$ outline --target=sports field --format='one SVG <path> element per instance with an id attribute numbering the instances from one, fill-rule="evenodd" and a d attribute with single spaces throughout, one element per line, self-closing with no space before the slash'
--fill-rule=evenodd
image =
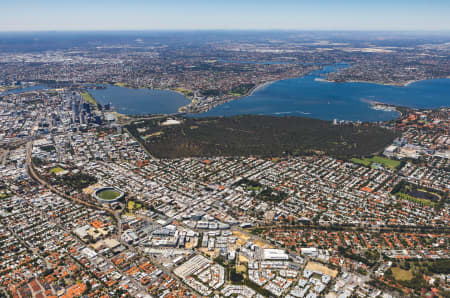
<path id="1" fill-rule="evenodd" d="M 392 267 L 391 270 L 394 277 L 397 281 L 408 281 L 412 279 L 413 278 L 413 274 L 411 270 L 405 270 L 398 267 Z"/>
<path id="2" fill-rule="evenodd" d="M 48 171 L 51 173 L 57 174 L 64 171 L 64 169 L 60 167 L 55 167 L 51 169 Z"/>
<path id="3" fill-rule="evenodd" d="M 353 158 L 350 160 L 354 163 L 360 164 L 366 166 L 368 166 L 372 163 L 366 159 L 363 159 Z"/>
<path id="4" fill-rule="evenodd" d="M 366 158 L 360 159 L 356 158 L 352 158 L 351 161 L 355 163 L 361 164 L 365 166 L 367 166 L 371 165 L 375 163 L 382 165 L 391 169 L 395 169 L 396 168 L 400 165 L 400 161 L 390 159 L 378 156 L 375 156 L 371 158 Z"/>
<path id="5" fill-rule="evenodd" d="M 100 199 L 108 201 L 113 200 L 119 197 L 120 195 L 120 193 L 116 191 L 108 189 L 107 190 L 103 190 L 97 193 L 97 195 Z"/>

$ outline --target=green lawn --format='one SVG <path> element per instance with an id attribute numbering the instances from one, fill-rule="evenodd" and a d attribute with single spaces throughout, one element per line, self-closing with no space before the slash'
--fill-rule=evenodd
<path id="1" fill-rule="evenodd" d="M 109 200 L 113 200 L 120 196 L 120 193 L 116 192 L 118 191 L 110 190 L 104 190 L 97 193 L 97 196 L 101 199 L 109 201 Z"/>
<path id="2" fill-rule="evenodd" d="M 80 92 L 80 93 L 85 101 L 95 106 L 96 107 L 97 107 L 97 103 L 95 99 L 87 92 Z"/>
<path id="3" fill-rule="evenodd" d="M 366 159 L 362 160 L 364 159 L 353 158 L 350 160 L 354 163 L 360 164 L 366 166 L 368 166 L 372 163 Z"/>
<path id="4" fill-rule="evenodd" d="M 178 92 L 181 92 L 185 97 L 192 96 L 193 94 L 192 90 L 187 89 L 183 88 L 175 88 L 174 90 Z"/>
<path id="5" fill-rule="evenodd" d="M 405 270 L 398 267 L 392 267 L 391 270 L 395 280 L 400 281 L 408 281 L 412 279 L 413 278 L 413 274 L 411 270 Z"/>
<path id="6" fill-rule="evenodd" d="M 364 159 L 352 158 L 351 160 L 352 162 L 366 166 L 368 166 L 372 164 L 372 163 L 376 163 L 392 169 L 396 168 L 400 165 L 400 161 L 390 159 L 378 156 L 375 156 L 371 158 L 362 158 Z"/>
<path id="7" fill-rule="evenodd" d="M 417 203 L 423 205 L 433 207 L 437 204 L 435 202 L 425 199 L 417 198 L 407 194 L 405 193 L 399 192 L 395 194 L 396 197 L 400 197 L 402 199 Z"/>
<path id="8" fill-rule="evenodd" d="M 131 210 L 138 210 L 142 208 L 142 205 L 141 204 L 134 201 L 128 201 L 128 209 Z"/>
<path id="9" fill-rule="evenodd" d="M 368 159 L 369 161 L 384 165 L 388 167 L 393 169 L 397 168 L 400 164 L 400 161 L 390 159 L 378 156 L 371 157 L 373 158 Z"/>
<path id="10" fill-rule="evenodd" d="M 246 188 L 248 189 L 247 190 L 258 192 L 262 190 L 262 187 L 256 186 L 250 186 Z"/>
<path id="11" fill-rule="evenodd" d="M 48 171 L 51 173 L 57 174 L 64 171 L 64 169 L 60 167 L 55 167 L 51 169 Z"/>

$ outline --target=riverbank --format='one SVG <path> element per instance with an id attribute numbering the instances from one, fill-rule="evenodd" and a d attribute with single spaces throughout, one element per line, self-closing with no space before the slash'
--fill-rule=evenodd
<path id="1" fill-rule="evenodd" d="M 394 111 L 398 113 L 400 115 L 395 119 L 401 119 L 403 116 L 403 111 L 402 113 L 401 109 L 411 109 L 407 107 L 395 106 L 397 105 L 388 104 L 367 99 L 362 98 L 361 101 L 369 104 L 371 109 L 376 110 L 378 110 L 388 112 Z"/>
<path id="2" fill-rule="evenodd" d="M 280 80 L 272 80 L 260 84 L 249 90 L 249 92 L 245 95 L 243 96 L 250 96 L 254 94 L 256 92 Z M 279 79 L 282 80 L 284 79 Z"/>
<path id="3" fill-rule="evenodd" d="M 256 91 L 260 90 L 273 83 L 278 81 L 280 80 L 272 80 L 257 85 L 250 89 L 244 94 L 238 96 L 234 96 L 226 97 L 221 100 L 218 101 L 214 104 L 207 107 L 206 109 L 197 111 L 189 111 L 189 107 L 194 103 L 195 99 L 191 97 L 176 89 L 180 89 L 179 88 L 173 89 L 168 89 L 170 90 L 179 93 L 184 96 L 189 100 L 191 101 L 190 103 L 186 105 L 179 108 L 178 111 L 181 113 L 188 113 L 190 114 L 203 113 L 207 112 L 217 106 L 235 100 L 253 95 Z M 194 91 L 190 90 L 188 90 L 192 92 Z M 279 79 L 282 80 L 284 79 Z"/>
<path id="4" fill-rule="evenodd" d="M 136 88 L 130 88 L 122 87 L 110 84 L 111 85 L 105 85 L 106 88 L 96 89 L 89 89 L 87 90 L 99 104 L 110 104 L 119 113 L 129 115 L 154 114 L 177 114 L 180 107 L 188 105 L 192 99 L 186 96 L 189 91 L 166 89 Z"/>
<path id="5" fill-rule="evenodd" d="M 364 119 L 360 119 L 364 122 L 376 122 L 391 121 L 403 117 L 406 107 L 398 106 L 377 101 L 365 98 L 361 98 L 357 100 L 365 103 L 369 105 L 368 108 L 372 110 L 385 112 L 389 112 L 393 115 L 391 119 L 384 119 L 368 121 Z M 321 119 L 317 117 L 312 117 L 312 113 L 307 111 L 303 111 L 295 109 L 291 111 L 287 110 L 281 113 L 279 109 L 271 114 L 269 115 L 278 116 L 294 116 L 316 118 Z M 240 98 L 249 96 L 273 83 L 278 82 L 278 80 L 274 81 L 269 81 L 262 83 L 248 91 L 246 94 L 237 98 L 228 98 L 228 102 L 229 101 Z M 134 117 L 122 111 L 114 111 L 113 114 L 120 124 L 126 124 L 130 122 Z M 179 115 L 176 111 L 175 113 L 168 113 L 158 114 L 162 116 L 165 115 L 166 117 L 175 116 L 181 116 L 181 112 Z M 177 90 L 169 89 L 171 90 L 157 89 L 160 90 L 169 91 L 173 91 L 186 98 L 181 90 Z M 142 113 L 144 118 L 151 115 L 151 113 L 147 114 Z M 336 118 L 339 120 L 347 120 L 344 118 Z M 350 119 L 347 121 L 355 121 L 357 120 Z M 189 114 L 196 115 L 193 113 L 187 113 Z M 147 89 L 145 88 L 138 88 L 141 89 Z"/>
<path id="6" fill-rule="evenodd" d="M 305 69 L 306 72 L 300 74 L 294 75 L 292 74 L 285 77 L 281 77 L 277 79 L 274 79 L 260 83 L 256 84 L 253 88 L 249 89 L 245 94 L 240 94 L 237 96 L 232 96 L 232 94 L 228 93 L 216 102 L 210 104 L 207 108 L 203 109 L 196 109 L 190 110 L 189 108 L 192 104 L 195 99 L 190 98 L 185 95 L 191 102 L 191 103 L 187 105 L 180 108 L 178 112 L 183 112 L 192 114 L 205 113 L 218 106 L 232 101 L 251 96 L 256 92 L 276 82 L 290 79 L 301 78 L 310 74 L 315 71 L 319 70 L 323 68 L 323 66 L 319 67 L 320 66 L 312 66 L 311 69 Z"/>
<path id="7" fill-rule="evenodd" d="M 0 93 L 9 91 L 14 90 L 21 88 L 22 87 L 16 86 L 3 86 L 5 87 L 0 87 Z"/>
<path id="8" fill-rule="evenodd" d="M 318 82 L 331 83 L 363 83 L 381 85 L 385 86 L 389 86 L 406 87 L 414 83 L 425 80 L 427 79 L 419 80 L 413 80 L 402 83 L 389 83 L 373 81 L 354 80 L 344 81 L 336 81 L 318 77 L 318 78 L 313 79 Z"/>
<path id="9" fill-rule="evenodd" d="M 86 102 L 92 104 L 97 110 L 98 108 L 98 103 L 92 95 L 87 91 L 80 91 L 80 94 Z"/>
<path id="10" fill-rule="evenodd" d="M 373 82 L 359 82 L 360 84 L 322 84 L 318 82 L 330 82 L 323 74 L 334 71 L 337 67 L 329 66 L 313 73 L 309 72 L 298 77 L 263 78 L 249 89 L 245 88 L 236 88 L 239 92 L 231 93 L 223 91 L 215 96 L 205 97 L 201 95 L 199 90 L 194 91 L 183 88 L 163 89 L 148 89 L 152 90 L 169 90 L 178 94 L 166 94 L 162 101 L 160 97 L 154 97 L 151 91 L 147 97 L 143 97 L 131 90 L 117 89 L 105 93 L 97 92 L 92 94 L 99 99 L 105 99 L 104 94 L 116 99 L 118 111 L 124 114 L 169 114 L 186 113 L 193 117 L 224 116 L 231 116 L 241 114 L 308 116 L 312 118 L 327 120 L 377 122 L 397 119 L 403 110 L 391 106 L 418 108 L 434 108 L 447 105 L 449 85 L 447 81 L 437 80 L 429 80 L 405 89 L 394 87 L 390 84 Z M 167 99 L 170 104 L 172 97 L 183 96 L 184 101 L 179 101 L 180 105 L 170 112 L 158 110 L 156 105 Z M 362 104 L 360 98 L 367 98 L 376 100 L 380 103 Z M 408 86 L 416 82 L 412 80 L 401 84 Z M 149 101 L 155 104 L 149 105 Z"/>
<path id="11" fill-rule="evenodd" d="M 407 87 L 412 84 L 418 82 L 427 80 L 429 79 L 412 80 L 405 82 L 394 82 L 390 83 L 374 81 L 355 80 L 343 81 L 337 81 L 320 78 L 316 78 L 315 81 L 321 82 L 334 83 L 363 83 L 380 85 L 385 86 L 405 87 Z"/>

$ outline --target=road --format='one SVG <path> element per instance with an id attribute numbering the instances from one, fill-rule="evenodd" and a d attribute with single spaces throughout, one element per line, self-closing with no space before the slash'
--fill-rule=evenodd
<path id="1" fill-rule="evenodd" d="M 5 166 L 9 152 L 9 149 L 0 149 L 0 162 L 2 166 Z"/>
<path id="2" fill-rule="evenodd" d="M 122 225 L 120 217 L 120 211 L 116 211 L 106 207 L 102 206 L 95 205 L 91 203 L 69 196 L 55 188 L 37 174 L 32 164 L 32 150 L 33 142 L 29 141 L 26 146 L 27 153 L 26 160 L 26 167 L 30 176 L 36 181 L 48 189 L 52 192 L 64 198 L 74 202 L 91 208 L 103 210 L 114 216 L 116 220 L 117 224 L 117 232 L 116 236 L 119 242 L 123 245 L 128 249 L 136 253 L 140 256 L 148 259 L 166 274 L 170 276 L 176 280 L 181 284 L 183 284 L 181 280 L 177 277 L 169 270 L 163 266 L 157 259 L 144 253 L 144 252 L 139 249 L 124 242 L 121 237 L 122 233 Z M 145 288 L 138 282 L 136 282 L 133 278 L 129 278 L 141 292 L 146 292 Z M 125 276 L 128 276 L 118 268 L 108 259 L 108 263 L 112 264 L 115 268 Z M 63 230 L 64 230 L 64 227 L 57 225 Z"/>
<path id="3" fill-rule="evenodd" d="M 139 144 L 140 144 L 141 147 L 152 160 L 159 161 L 159 159 L 157 158 L 149 152 L 145 146 L 139 139 L 135 138 L 133 134 L 128 131 L 129 130 L 125 128 L 124 130 Z"/>
<path id="4" fill-rule="evenodd" d="M 351 226 L 345 225 L 333 224 L 333 226 L 326 225 L 312 224 L 298 224 L 296 225 L 266 225 L 256 226 L 246 229 L 250 231 L 256 229 L 269 230 L 267 229 L 275 228 L 296 229 L 311 230 L 340 231 L 352 231 L 375 232 L 392 232 L 407 233 L 421 231 L 428 233 L 450 233 L 450 227 L 444 227 L 422 226 L 399 226 L 395 227 L 391 226 L 383 227 L 363 226 L 365 225 Z"/>
<path id="5" fill-rule="evenodd" d="M 52 192 L 64 198 L 82 205 L 95 209 L 103 210 L 117 218 L 118 216 L 117 212 L 109 208 L 102 206 L 97 205 L 69 196 L 57 189 L 51 185 L 37 174 L 32 164 L 32 151 L 33 141 L 29 141 L 26 146 L 27 153 L 26 162 L 26 166 L 29 176 Z"/>
<path id="6" fill-rule="evenodd" d="M 32 155 L 32 148 L 33 144 L 31 141 L 27 143 L 27 151 L 26 164 L 28 172 L 33 179 L 48 189 L 52 192 L 66 199 L 70 200 L 74 202 L 91 208 L 103 210 L 114 216 L 117 222 L 117 238 L 122 242 L 121 238 L 122 230 L 122 226 L 119 213 L 109 208 L 92 204 L 67 195 L 63 193 L 54 187 L 44 180 L 36 173 L 31 161 Z M 146 292 L 146 290 L 140 283 L 135 280 L 130 278 L 130 279 L 134 286 L 142 292 Z M 108 258 L 106 258 L 109 264 L 115 268 L 125 276 L 128 276 L 119 268 Z M 56 223 L 59 228 L 67 233 L 73 234 L 71 231 L 66 231 L 63 226 L 58 223 Z M 41 212 L 43 217 L 45 217 L 45 213 Z M 50 221 L 52 219 L 47 219 Z"/>

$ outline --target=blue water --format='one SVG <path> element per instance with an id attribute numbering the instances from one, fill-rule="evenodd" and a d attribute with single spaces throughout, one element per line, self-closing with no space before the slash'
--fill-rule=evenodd
<path id="1" fill-rule="evenodd" d="M 135 89 L 116 86 L 107 86 L 106 89 L 90 89 L 89 92 L 102 105 L 111 103 L 117 112 L 130 115 L 153 114 L 166 114 L 177 113 L 179 107 L 189 104 L 190 101 L 185 97 L 177 92 L 165 90 L 143 89 Z"/>
<path id="2" fill-rule="evenodd" d="M 48 88 L 47 86 L 43 85 L 35 85 L 37 86 L 32 86 L 21 88 L 10 90 L 11 91 L 0 92 L 0 96 L 10 94 L 16 94 L 20 93 L 33 91 L 38 90 L 42 90 Z"/>
<path id="3" fill-rule="evenodd" d="M 344 64 L 335 66 L 328 66 L 321 70 L 313 72 L 309 75 L 303 77 L 283 80 L 275 82 L 256 91 L 250 96 L 235 100 L 216 107 L 209 111 L 195 116 L 229 116 L 241 114 L 252 114 L 282 116 L 301 116 L 329 120 L 335 119 L 357 121 L 357 120 L 373 122 L 390 120 L 398 117 L 398 113 L 394 111 L 382 111 L 372 109 L 368 101 L 374 101 L 417 108 L 437 108 L 450 105 L 450 79 L 436 79 L 417 82 L 404 87 L 389 86 L 367 83 L 340 83 L 316 81 L 328 72 L 335 71 L 337 67 L 348 67 Z"/>
<path id="4" fill-rule="evenodd" d="M 450 106 L 450 79 L 437 79 L 420 81 L 409 85 L 405 87 L 389 86 L 367 83 L 338 83 L 318 81 L 325 73 L 335 71 L 340 67 L 348 67 L 347 63 L 333 66 L 328 66 L 303 77 L 283 80 L 275 82 L 256 91 L 250 96 L 238 99 L 216 107 L 205 113 L 193 115 L 194 116 L 229 116 L 241 114 L 251 114 L 281 116 L 301 116 L 329 120 L 335 119 L 357 121 L 385 121 L 398 117 L 398 113 L 394 111 L 381 111 L 372 109 L 368 101 L 375 101 L 417 108 L 436 108 Z M 99 103 L 104 104 L 111 103 L 118 112 L 131 115 L 148 114 L 167 114 L 176 113 L 179 107 L 189 104 L 189 100 L 179 93 L 165 90 L 135 89 L 113 86 L 106 86 L 106 89 L 90 89 L 90 92 Z M 39 85 L 0 93 L 0 95 L 45 89 L 46 85 Z"/>

